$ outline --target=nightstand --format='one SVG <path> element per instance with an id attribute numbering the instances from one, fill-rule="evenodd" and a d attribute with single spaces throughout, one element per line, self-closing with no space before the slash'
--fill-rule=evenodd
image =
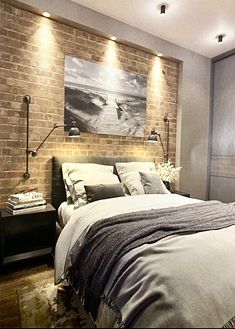
<path id="1" fill-rule="evenodd" d="M 179 191 L 176 190 L 171 192 L 174 194 L 178 194 L 186 197 L 190 197 L 190 193 Z"/>
<path id="2" fill-rule="evenodd" d="M 1 245 L 0 250 L 0 264 L 1 266 L 6 264 L 25 259 L 49 254 L 53 251 L 55 243 L 56 210 L 52 205 L 48 203 L 45 209 L 39 210 L 38 211 L 21 214 L 13 215 L 9 213 L 4 209 L 1 210 L 0 225 L 0 241 Z"/>

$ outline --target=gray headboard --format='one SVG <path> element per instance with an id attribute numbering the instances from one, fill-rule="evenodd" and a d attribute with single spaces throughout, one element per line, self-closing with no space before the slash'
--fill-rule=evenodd
<path id="1" fill-rule="evenodd" d="M 85 156 L 73 156 L 69 155 L 67 156 L 54 156 L 52 159 L 52 205 L 57 209 L 62 202 L 66 200 L 66 197 L 64 185 L 62 173 L 62 163 L 66 162 L 81 163 L 94 163 L 108 165 L 114 165 L 114 171 L 116 174 L 114 164 L 117 162 L 121 162 L 140 161 L 145 162 L 150 161 L 154 161 L 154 158 L 128 157 L 119 157 Z"/>

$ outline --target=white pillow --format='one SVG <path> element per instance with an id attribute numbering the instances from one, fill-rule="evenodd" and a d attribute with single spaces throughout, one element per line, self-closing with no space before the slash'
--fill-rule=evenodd
<path id="1" fill-rule="evenodd" d="M 141 171 L 146 172 L 154 172 L 155 170 L 155 166 L 154 162 L 128 162 L 124 163 L 118 162 L 119 163 L 115 163 L 116 168 L 120 179 L 124 186 L 129 192 L 131 194 L 145 194 L 141 180 L 139 172 Z M 131 172 L 135 173 L 131 175 L 126 175 Z"/>
<path id="2" fill-rule="evenodd" d="M 140 195 L 145 194 L 144 188 L 142 184 L 140 175 L 138 171 L 132 171 L 134 172 L 129 172 L 125 174 L 122 175 L 122 182 L 123 184 L 128 190 L 131 195 Z"/>
<path id="3" fill-rule="evenodd" d="M 74 189 L 74 183 L 78 180 L 83 178 L 79 178 L 79 175 L 91 173 L 106 173 L 112 175 L 113 175 L 113 166 L 110 166 L 92 163 L 63 163 L 62 166 L 62 171 L 65 188 L 67 200 L 68 203 L 73 203 L 77 201 L 77 197 L 76 192 Z M 99 180 L 98 184 L 103 183 Z M 88 183 L 93 185 L 93 182 Z M 114 179 L 113 181 L 110 183 L 114 183 Z M 118 177 L 115 174 L 116 178 Z M 115 178 L 115 182 L 117 182 L 116 180 Z"/>

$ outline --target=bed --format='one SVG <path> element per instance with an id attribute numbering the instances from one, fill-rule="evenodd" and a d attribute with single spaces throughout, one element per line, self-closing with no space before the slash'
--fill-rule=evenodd
<path id="1" fill-rule="evenodd" d="M 210 328 L 235 327 L 235 208 L 233 203 L 225 204 L 215 200 L 205 201 L 194 199 L 171 193 L 150 193 L 146 194 L 126 195 L 95 200 L 68 212 L 66 223 L 59 224 L 61 231 L 55 249 L 55 285 L 67 280 L 80 296 L 85 309 L 97 327 L 106 328 Z M 58 209 L 67 198 L 61 168 L 63 162 L 86 163 L 94 163 L 113 166 L 114 174 L 117 174 L 114 164 L 144 160 L 138 158 L 94 157 L 54 157 L 52 173 L 52 202 Z M 153 160 L 145 158 L 146 162 Z"/>

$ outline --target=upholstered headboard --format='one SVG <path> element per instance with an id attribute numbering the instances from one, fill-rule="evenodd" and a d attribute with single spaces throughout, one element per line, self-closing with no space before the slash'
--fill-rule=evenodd
<path id="1" fill-rule="evenodd" d="M 117 162 L 143 161 L 142 162 L 154 161 L 154 158 L 128 157 L 113 157 L 91 156 L 73 156 L 67 155 L 69 156 L 54 156 L 52 159 L 52 205 L 57 209 L 62 202 L 66 200 L 66 197 L 64 185 L 62 173 L 62 163 L 66 162 L 81 163 L 94 163 L 108 165 L 114 165 L 114 171 L 116 174 L 114 164 Z"/>

